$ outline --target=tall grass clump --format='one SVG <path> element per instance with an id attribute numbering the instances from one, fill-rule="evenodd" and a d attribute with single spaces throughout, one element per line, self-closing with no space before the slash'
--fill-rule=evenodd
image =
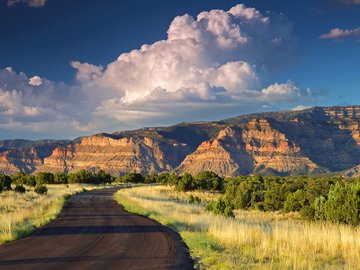
<path id="1" fill-rule="evenodd" d="M 360 228 L 355 226 L 333 224 L 324 222 L 310 222 L 300 219 L 298 213 L 263 212 L 256 210 L 234 210 L 235 218 L 229 218 L 213 214 L 205 209 L 207 203 L 220 196 L 216 194 L 207 192 L 176 192 L 172 187 L 158 186 L 122 189 L 115 195 L 119 203 L 123 204 L 127 210 L 145 215 L 155 219 L 179 232 L 189 247 L 192 255 L 198 262 L 197 267 L 201 269 L 351 269 L 360 269 Z M 196 203 L 188 198 L 192 195 L 200 198 Z"/>

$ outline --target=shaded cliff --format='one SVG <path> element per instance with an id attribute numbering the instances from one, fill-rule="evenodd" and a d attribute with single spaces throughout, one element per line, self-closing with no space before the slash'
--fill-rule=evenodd
<path id="1" fill-rule="evenodd" d="M 57 141 L 53 140 L 31 141 L 27 140 L 4 140 L 0 142 L 0 172 L 7 174 L 14 174 L 21 171 L 26 173 L 30 173 L 43 164 L 44 158 L 50 156 L 55 148 L 61 145 L 67 144 L 71 141 L 61 140 Z"/>

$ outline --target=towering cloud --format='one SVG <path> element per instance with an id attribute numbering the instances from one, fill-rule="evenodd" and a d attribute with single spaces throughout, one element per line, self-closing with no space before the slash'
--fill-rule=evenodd
<path id="1" fill-rule="evenodd" d="M 31 122 L 67 120 L 70 131 L 80 129 L 94 131 L 93 126 L 109 130 L 142 126 L 165 124 L 178 121 L 215 119 L 249 111 L 255 111 L 262 106 L 287 107 L 287 108 L 306 103 L 312 99 L 310 90 L 301 90 L 291 82 L 271 84 L 272 71 L 286 66 L 293 53 L 295 42 L 292 32 L 292 24 L 284 15 L 268 12 L 264 14 L 253 8 L 238 5 L 228 10 L 212 10 L 208 12 L 202 12 L 195 18 L 187 14 L 175 18 L 169 26 L 167 39 L 144 45 L 139 49 L 121 55 L 113 62 L 104 67 L 74 61 L 70 65 L 77 70 L 76 77 L 79 83 L 75 86 L 68 86 L 48 81 L 37 76 L 28 79 L 24 73 L 15 74 L 11 69 L 3 70 L 0 76 L 0 90 L 4 97 L 4 103 L 0 98 L 0 107 L 3 111 L 0 117 L 2 123 L 19 123 L 18 116 Z M 28 107 L 27 112 L 19 110 L 9 113 L 13 107 Z M 13 77 L 14 87 L 8 87 L 8 77 Z"/>
<path id="2" fill-rule="evenodd" d="M 187 14 L 175 18 L 169 27 L 167 40 L 162 40 L 150 45 L 144 45 L 139 49 L 120 55 L 117 60 L 109 64 L 105 69 L 87 64 L 73 63 L 72 66 L 78 69 L 78 78 L 87 89 L 100 89 L 107 94 L 108 98 L 102 100 L 101 105 L 97 107 L 96 114 L 126 122 L 127 118 L 142 120 L 148 117 L 160 117 L 171 118 L 172 112 L 176 116 L 187 114 L 189 110 L 196 115 L 205 110 L 217 110 L 208 117 L 220 117 L 227 114 L 235 108 L 247 107 L 249 100 L 252 106 L 258 106 L 262 103 L 271 103 L 275 100 L 287 102 L 295 101 L 294 97 L 302 98 L 301 93 L 305 93 L 307 99 L 309 91 L 302 92 L 295 88 L 292 83 L 284 84 L 285 88 L 293 93 L 274 91 L 269 95 L 269 88 L 265 89 L 270 70 L 276 69 L 284 65 L 289 59 L 295 43 L 292 33 L 292 25 L 283 15 L 270 13 L 262 14 L 258 10 L 241 5 L 237 5 L 228 11 L 216 10 L 201 13 L 195 18 Z M 273 88 L 282 87 L 277 84 Z M 223 114 L 218 109 L 223 108 Z"/>

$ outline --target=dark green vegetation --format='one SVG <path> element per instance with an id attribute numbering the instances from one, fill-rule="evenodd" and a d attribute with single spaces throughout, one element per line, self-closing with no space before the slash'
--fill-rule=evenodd
<path id="1" fill-rule="evenodd" d="M 6 175 L 0 174 L 0 193 L 3 190 L 11 190 L 11 183 L 12 181 L 10 177 Z"/>
<path id="2" fill-rule="evenodd" d="M 138 173 L 133 173 L 115 177 L 103 171 L 94 173 L 84 170 L 69 174 L 41 172 L 34 176 L 21 173 L 16 174 L 10 177 L 0 173 L 0 190 L 11 190 L 11 184 L 16 185 L 15 192 L 25 192 L 24 185 L 35 187 L 35 191 L 40 194 L 44 194 L 48 191 L 45 185 L 54 184 L 83 183 L 90 184 L 129 183 L 160 184 L 173 185 L 175 190 L 183 192 L 199 190 L 222 193 L 221 197 L 216 201 L 212 201 L 205 208 L 214 213 L 234 218 L 234 209 L 253 209 L 264 211 L 299 212 L 302 218 L 312 221 L 325 221 L 353 225 L 360 225 L 360 178 L 345 178 L 333 176 L 326 177 L 292 176 L 285 177 L 275 176 L 242 176 L 224 179 L 213 172 L 206 171 L 193 176 L 187 173 L 179 177 L 173 173 L 150 174 L 144 176 Z M 188 203 L 201 203 L 200 199 L 190 194 Z"/>
<path id="3" fill-rule="evenodd" d="M 35 187 L 34 191 L 39 194 L 46 194 L 48 190 L 46 185 L 57 184 L 70 184 L 74 183 L 95 184 L 108 184 L 114 182 L 116 178 L 105 172 L 101 171 L 94 173 L 84 170 L 77 171 L 79 172 L 69 174 L 61 173 L 57 173 L 41 172 L 35 175 L 28 175 L 24 173 L 18 173 L 11 176 L 0 174 L 0 192 L 4 190 L 12 190 L 21 193 L 27 192 L 25 186 Z M 12 189 L 12 184 L 16 186 Z"/>
<path id="4" fill-rule="evenodd" d="M 340 223 L 354 225 L 360 225 L 360 178 L 348 179 L 337 177 L 328 177 L 324 178 L 318 177 L 280 177 L 243 176 L 234 178 L 227 179 L 223 195 L 219 200 L 225 205 L 231 208 L 238 209 L 256 209 L 266 211 L 299 212 L 303 218 L 313 221 L 328 221 L 334 223 Z"/>
<path id="5" fill-rule="evenodd" d="M 209 203 L 206 208 L 216 214 L 220 214 L 229 217 L 234 217 L 233 209 L 254 209 L 266 211 L 299 212 L 302 218 L 312 221 L 328 221 L 334 223 L 340 223 L 354 225 L 360 225 L 360 178 L 324 177 L 292 176 L 285 177 L 275 176 L 241 176 L 234 178 L 222 178 L 212 172 L 202 172 L 195 176 L 186 173 L 181 176 L 177 176 L 174 174 L 164 173 L 157 175 L 155 174 L 143 176 L 135 173 L 116 178 L 119 182 L 154 183 L 169 184 L 174 186 L 175 190 L 182 191 L 205 190 L 215 192 L 221 192 L 222 196 L 216 201 Z M 192 194 L 189 198 L 189 203 L 200 203 Z"/>

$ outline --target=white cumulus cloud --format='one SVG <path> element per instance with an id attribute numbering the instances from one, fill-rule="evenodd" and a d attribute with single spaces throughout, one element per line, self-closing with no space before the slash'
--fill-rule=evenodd
<path id="1" fill-rule="evenodd" d="M 320 39 L 337 39 L 337 40 L 349 37 L 354 36 L 360 37 L 360 27 L 353 29 L 343 29 L 337 28 L 331 29 L 329 33 L 323 34 L 320 37 Z"/>
<path id="2" fill-rule="evenodd" d="M 40 86 L 42 83 L 42 79 L 38 76 L 34 76 L 29 79 L 29 84 L 33 86 Z"/>
<path id="3" fill-rule="evenodd" d="M 24 73 L 16 73 L 10 68 L 0 71 L 0 128 L 19 130 L 19 126 L 28 127 L 30 123 L 36 123 L 31 130 L 43 130 L 47 123 L 58 123 L 66 134 L 77 134 L 84 132 L 113 131 L 144 126 L 164 125 L 181 121 L 212 120 L 267 108 L 276 109 L 286 107 L 291 108 L 299 104 L 305 104 L 313 100 L 311 91 L 301 89 L 292 82 L 278 83 L 271 82 L 272 72 L 287 65 L 294 51 L 295 39 L 292 33 L 292 24 L 284 15 L 270 12 L 262 13 L 255 9 L 240 4 L 227 11 L 221 10 L 214 10 L 203 12 L 194 17 L 187 14 L 174 18 L 167 31 L 167 38 L 120 55 L 117 59 L 104 67 L 76 61 L 69 63 L 76 71 L 77 84 L 72 86 L 52 82 L 38 76 L 29 79 Z"/>

